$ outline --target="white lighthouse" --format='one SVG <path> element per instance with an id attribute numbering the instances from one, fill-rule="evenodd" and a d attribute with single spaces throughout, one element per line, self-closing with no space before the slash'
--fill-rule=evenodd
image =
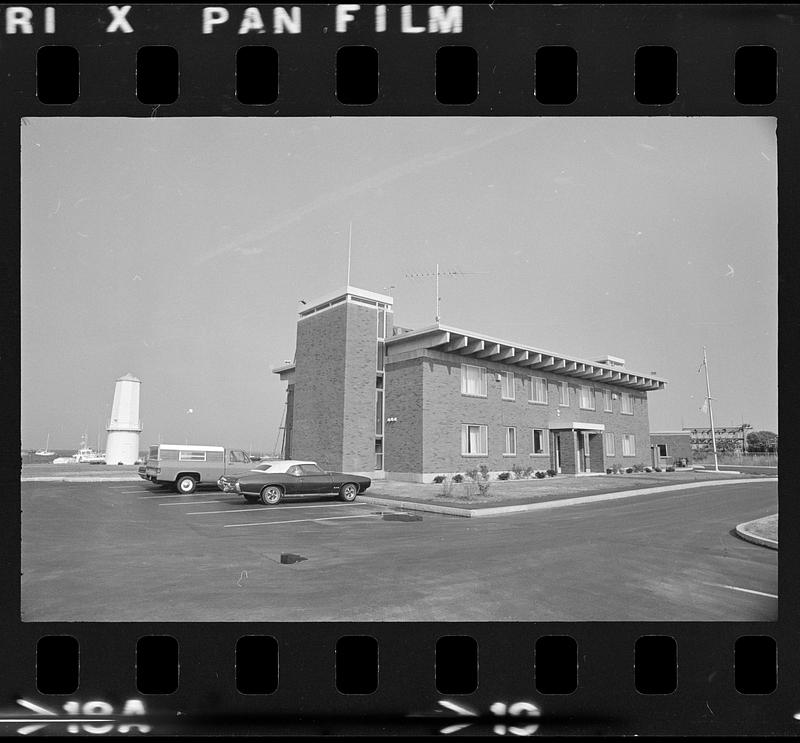
<path id="1" fill-rule="evenodd" d="M 141 422 L 139 418 L 140 380 L 129 373 L 116 380 L 112 411 L 107 428 L 108 434 L 106 444 L 106 461 L 108 465 L 127 464 L 134 464 L 139 457 L 139 435 L 141 431 Z"/>

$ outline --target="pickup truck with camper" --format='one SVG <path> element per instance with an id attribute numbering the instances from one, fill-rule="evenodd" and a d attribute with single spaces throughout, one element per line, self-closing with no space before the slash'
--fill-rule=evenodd
<path id="1" fill-rule="evenodd" d="M 218 446 L 167 444 L 149 446 L 148 457 L 144 466 L 139 468 L 139 476 L 154 484 L 172 486 L 179 494 L 188 495 L 194 492 L 199 484 L 216 486 L 218 479 L 224 475 L 234 475 L 243 474 L 252 468 L 251 459 L 245 451 Z"/>

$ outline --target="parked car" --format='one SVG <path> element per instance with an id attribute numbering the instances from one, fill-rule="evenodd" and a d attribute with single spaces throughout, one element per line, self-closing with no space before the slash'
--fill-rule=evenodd
<path id="1" fill-rule="evenodd" d="M 288 460 L 280 460 L 258 465 L 248 473 L 236 476 L 222 476 L 218 482 L 219 488 L 225 492 L 235 492 L 241 494 L 248 503 L 260 502 L 265 505 L 276 505 L 286 496 L 322 494 L 335 494 L 344 501 L 351 502 L 371 485 L 371 479 L 365 476 L 335 472 L 327 472 L 312 461 Z"/>
<path id="2" fill-rule="evenodd" d="M 143 472 L 141 466 L 138 471 L 139 476 L 155 484 L 173 485 L 178 493 L 187 495 L 194 492 L 198 484 L 214 484 L 223 475 L 245 473 L 252 467 L 248 454 L 242 450 L 225 448 L 221 446 L 186 445 L 174 444 L 159 444 L 150 447 L 147 461 Z"/>

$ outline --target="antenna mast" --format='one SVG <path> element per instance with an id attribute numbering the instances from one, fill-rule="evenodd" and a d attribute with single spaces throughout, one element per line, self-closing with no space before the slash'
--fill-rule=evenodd
<path id="1" fill-rule="evenodd" d="M 347 274 L 347 286 L 350 287 L 351 263 L 352 234 L 352 219 L 349 224 L 349 232 L 348 251 Z"/>

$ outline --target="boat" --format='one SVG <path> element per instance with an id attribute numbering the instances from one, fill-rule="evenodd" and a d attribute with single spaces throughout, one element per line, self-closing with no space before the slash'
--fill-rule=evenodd
<path id="1" fill-rule="evenodd" d="M 82 437 L 80 446 L 77 452 L 69 457 L 59 457 L 52 461 L 56 464 L 81 463 L 88 464 L 106 464 L 105 454 L 101 452 L 97 452 L 87 445 L 87 437 L 85 433 Z"/>
<path id="2" fill-rule="evenodd" d="M 49 450 L 49 435 L 48 433 L 46 446 L 44 449 L 36 450 L 34 453 L 35 456 L 54 456 L 56 452 Z"/>

